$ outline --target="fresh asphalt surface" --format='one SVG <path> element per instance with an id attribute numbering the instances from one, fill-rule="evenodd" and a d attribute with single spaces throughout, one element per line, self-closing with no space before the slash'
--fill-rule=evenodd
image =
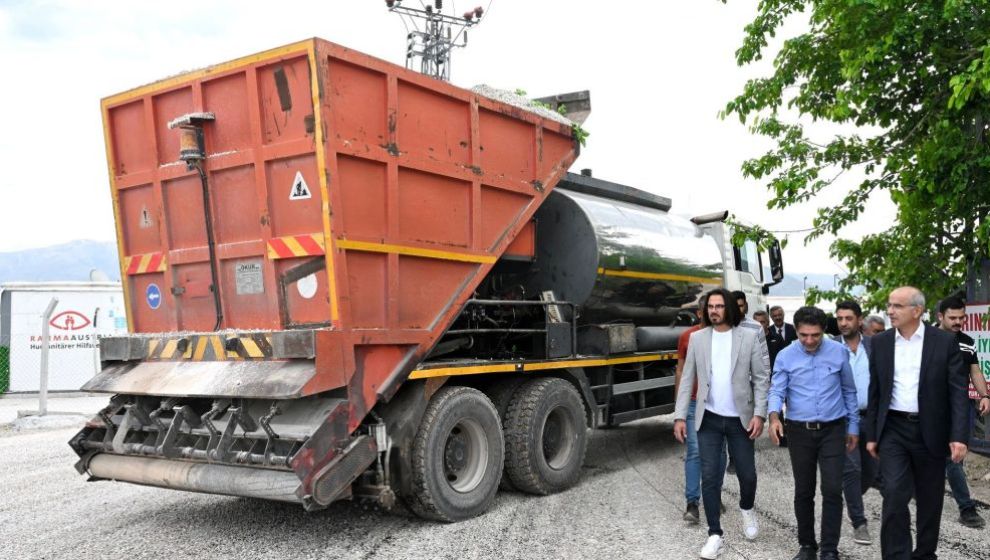
<path id="1" fill-rule="evenodd" d="M 71 468 L 76 456 L 65 443 L 76 431 L 61 424 L 17 431 L 11 424 L 0 428 L 0 558 L 279 558 L 497 558 L 501 560 L 517 558 L 696 558 L 707 533 L 702 526 L 687 526 L 683 521 L 683 447 L 673 439 L 670 416 L 641 421 L 612 430 L 592 432 L 582 480 L 576 487 L 558 495 L 539 497 L 500 492 L 490 512 L 478 518 L 455 524 L 426 523 L 403 512 L 391 513 L 353 503 L 339 503 L 322 512 L 307 513 L 297 506 L 246 499 L 193 494 L 108 482 L 88 483 Z M 764 436 L 758 444 L 759 491 L 756 502 L 762 530 L 756 542 L 743 540 L 736 504 L 739 489 L 734 478 L 729 477 L 723 496 L 729 510 L 722 520 L 727 536 L 723 559 L 790 559 L 796 549 L 790 468 L 785 449 L 774 448 Z M 956 505 L 947 496 L 939 554 L 942 559 L 990 559 L 988 531 L 967 529 L 956 523 Z M 875 545 L 863 546 L 853 543 L 848 522 L 844 525 L 840 551 L 845 558 L 879 558 L 879 496 L 872 490 L 865 501 Z M 54 409 L 88 411 L 99 409 L 101 399 L 55 399 Z M 31 408 L 15 399 L 0 399 L 0 424 L 13 408 Z M 990 494 L 985 486 L 973 489 L 975 496 L 986 503 Z"/>

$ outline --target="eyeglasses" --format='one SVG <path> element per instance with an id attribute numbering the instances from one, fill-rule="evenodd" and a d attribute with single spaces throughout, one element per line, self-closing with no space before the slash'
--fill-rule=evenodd
<path id="1" fill-rule="evenodd" d="M 711 304 L 706 307 L 710 310 L 720 310 L 725 308 L 725 304 Z"/>
<path id="2" fill-rule="evenodd" d="M 890 309 L 894 309 L 899 310 L 911 307 L 918 307 L 914 305 L 907 305 L 898 303 L 888 302 L 887 304 L 887 308 Z"/>

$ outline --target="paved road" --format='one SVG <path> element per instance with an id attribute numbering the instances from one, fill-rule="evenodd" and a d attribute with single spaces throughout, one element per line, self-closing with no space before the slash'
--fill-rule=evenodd
<path id="1" fill-rule="evenodd" d="M 322 512 L 308 513 L 295 506 L 251 500 L 184 493 L 108 482 L 88 483 L 72 469 L 74 455 L 65 443 L 75 431 L 67 428 L 17 431 L 0 427 L 0 521 L 0 558 L 160 558 L 165 557 L 284 558 L 536 558 L 695 558 L 706 534 L 702 527 L 686 527 L 682 521 L 682 448 L 671 437 L 671 419 L 667 417 L 638 422 L 615 430 L 593 432 L 582 480 L 577 487 L 558 495 L 540 498 L 502 492 L 489 513 L 471 521 L 448 525 L 424 522 L 403 514 L 391 514 L 352 503 L 340 503 Z M 762 439 L 758 453 L 760 480 L 757 505 L 763 530 L 757 542 L 749 543 L 740 536 L 741 522 L 732 507 L 739 494 L 734 479 L 726 487 L 728 549 L 722 560 L 791 558 L 795 547 L 790 499 L 792 486 L 786 453 Z M 986 532 L 966 529 L 955 523 L 956 505 L 946 503 L 940 559 L 987 559 L 990 555 Z M 840 550 L 848 558 L 879 558 L 879 546 L 854 545 L 845 529 Z M 880 500 L 873 491 L 867 498 L 867 511 L 874 529 L 878 529 Z M 981 487 L 976 493 L 985 503 L 990 492 Z"/>

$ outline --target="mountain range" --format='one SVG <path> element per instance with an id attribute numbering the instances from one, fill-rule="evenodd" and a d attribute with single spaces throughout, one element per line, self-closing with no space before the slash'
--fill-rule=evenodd
<path id="1" fill-rule="evenodd" d="M 35 282 L 86 281 L 90 280 L 90 273 L 95 269 L 103 272 L 109 280 L 120 281 L 120 276 L 116 244 L 112 242 L 85 240 L 75 240 L 67 243 L 34 249 L 0 253 L 0 284 L 10 282 Z"/>

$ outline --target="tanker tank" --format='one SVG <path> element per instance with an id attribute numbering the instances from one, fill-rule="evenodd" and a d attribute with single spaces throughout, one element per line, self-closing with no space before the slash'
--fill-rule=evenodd
<path id="1" fill-rule="evenodd" d="M 569 173 L 536 214 L 536 255 L 525 282 L 526 292 L 530 294 L 553 290 L 555 298 L 578 305 L 580 324 L 632 322 L 639 326 L 669 326 L 692 323 L 699 296 L 708 290 L 722 286 L 723 270 L 722 259 L 716 242 L 688 219 L 669 214 L 670 200 L 614 183 Z"/>

